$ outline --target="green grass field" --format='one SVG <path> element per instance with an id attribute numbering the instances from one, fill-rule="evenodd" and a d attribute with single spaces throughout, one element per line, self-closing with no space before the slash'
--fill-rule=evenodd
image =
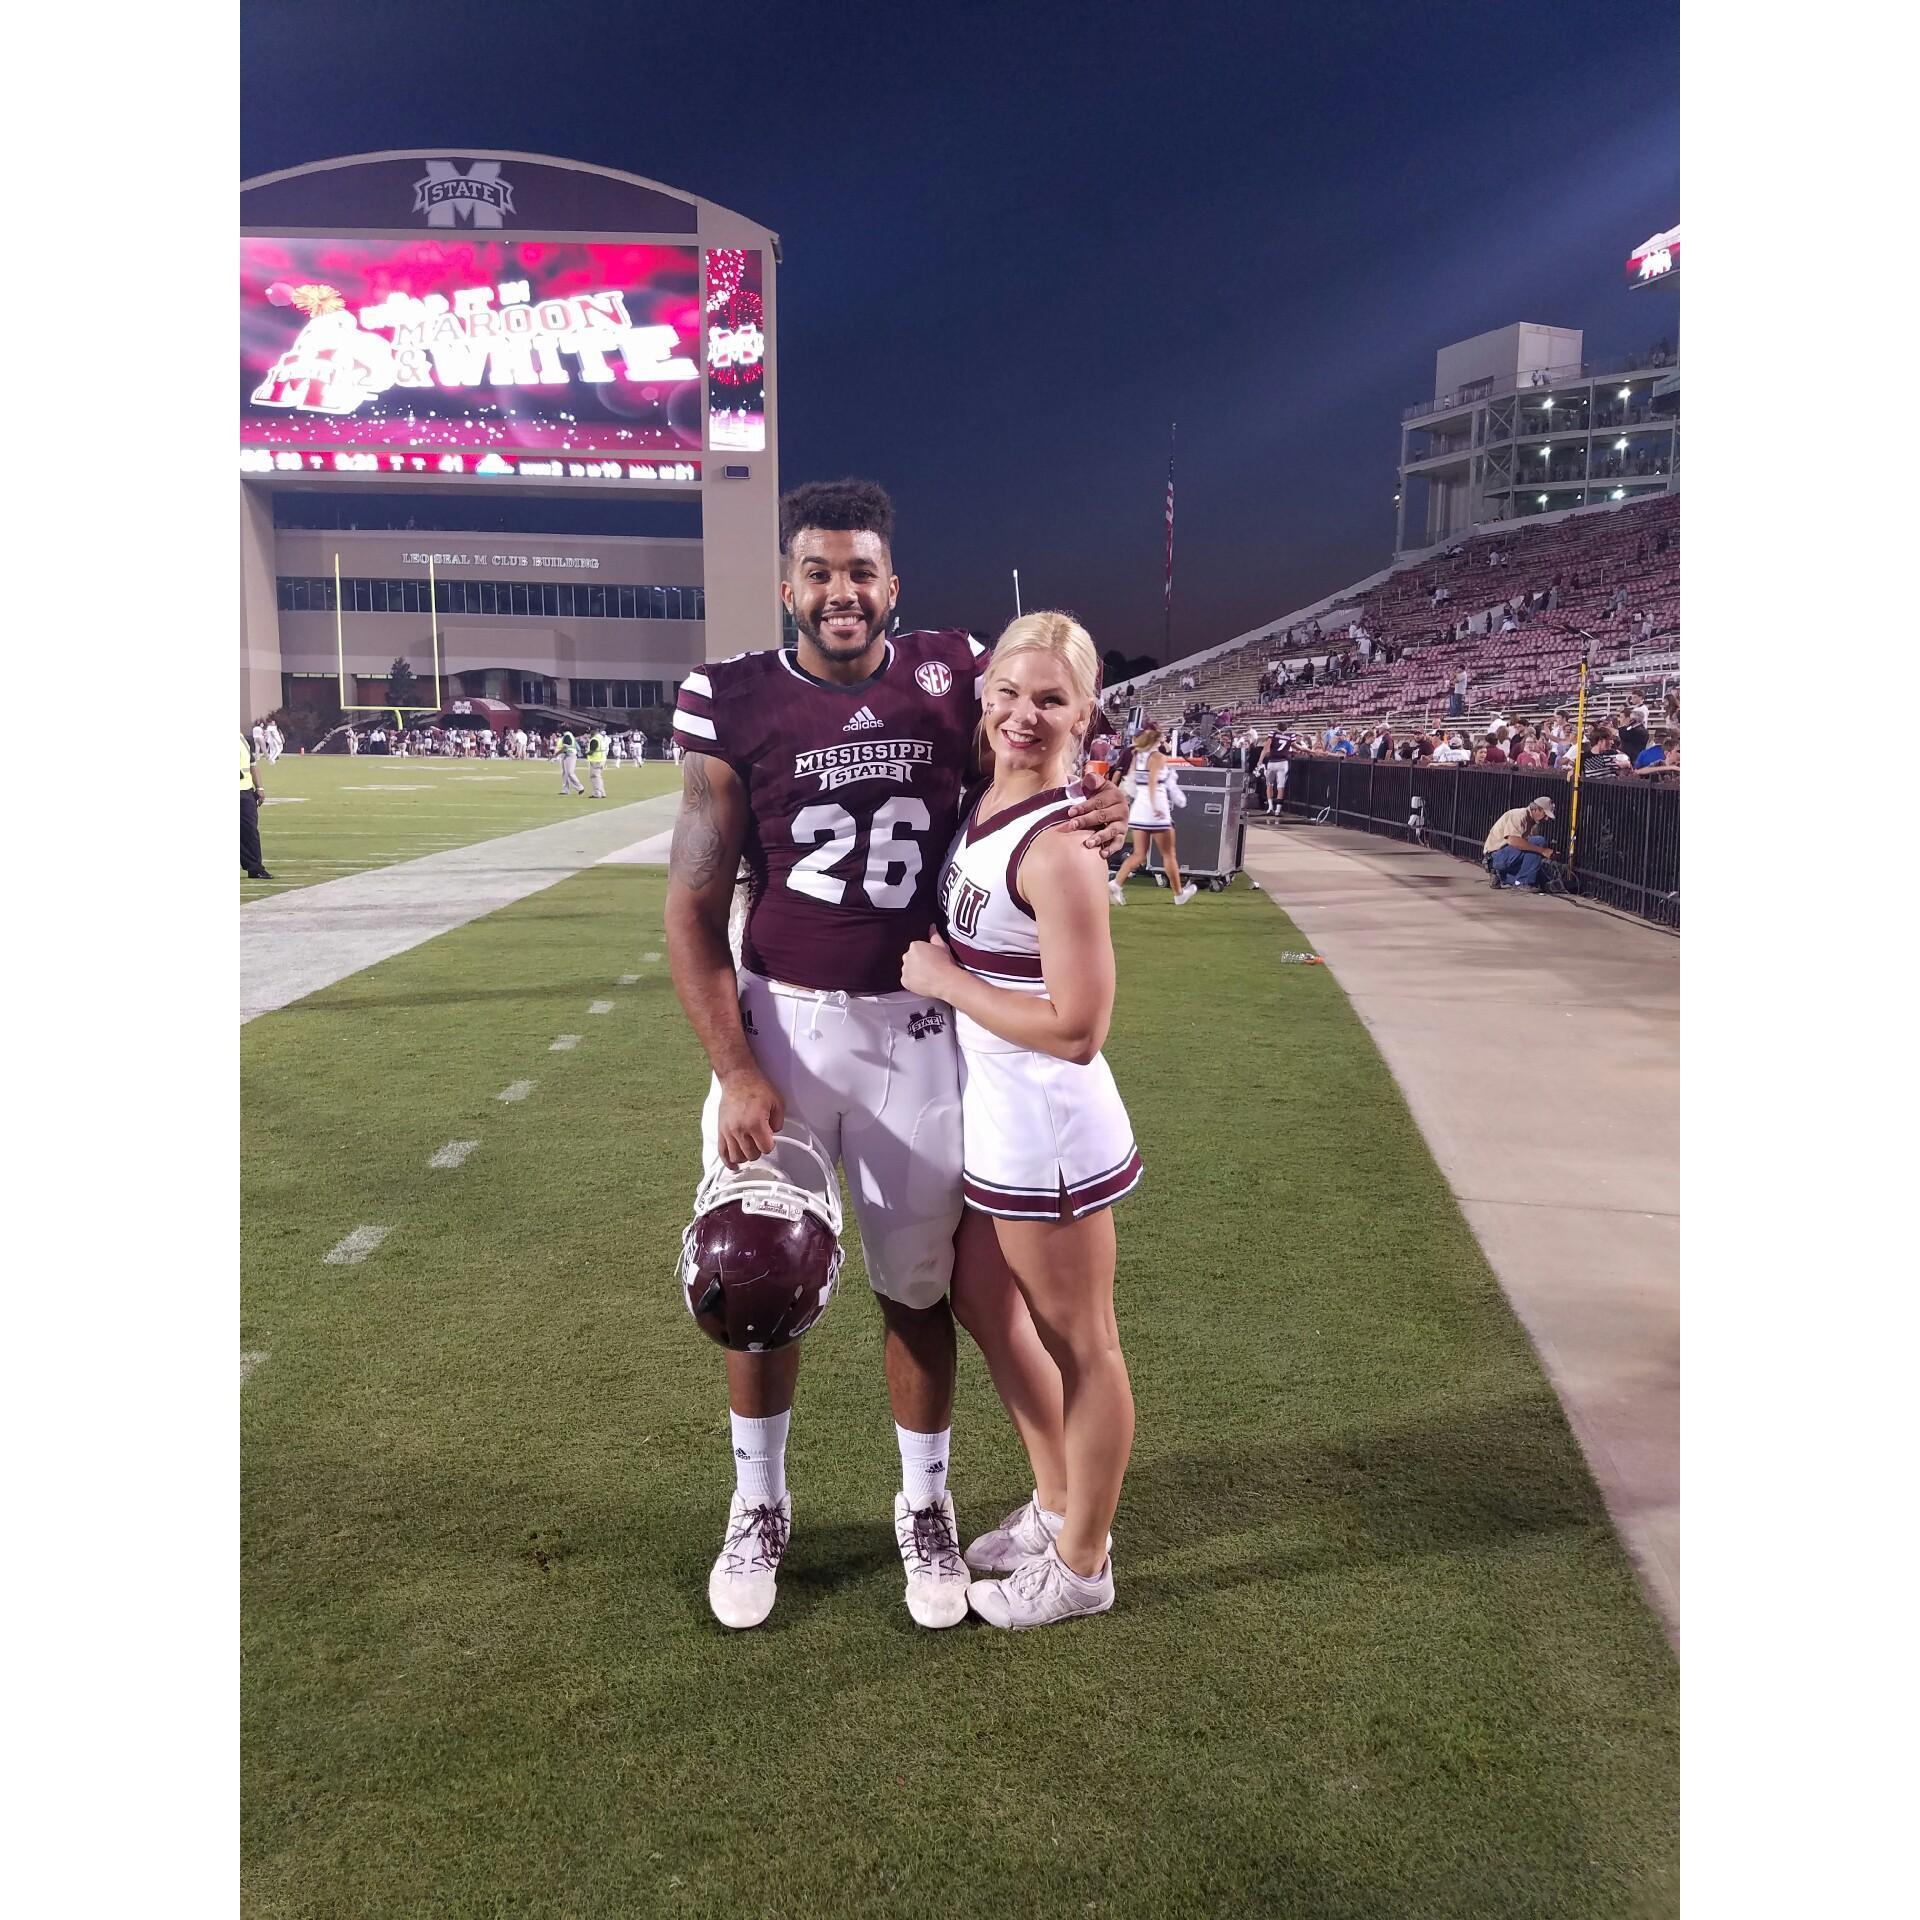
<path id="1" fill-rule="evenodd" d="M 242 904 L 355 872 L 576 817 L 582 807 L 620 804 L 678 790 L 679 772 L 671 763 L 609 765 L 605 803 L 560 794 L 558 763 L 388 757 L 367 754 L 288 757 L 259 770 L 267 799 L 259 814 L 263 853 L 272 881 L 240 880 Z"/>
<path id="2" fill-rule="evenodd" d="M 732 1480 L 718 1356 L 684 1314 L 672 1270 L 694 1178 L 703 1065 L 660 962 L 661 873 L 600 867 L 244 1027 L 243 1352 L 263 1354 L 243 1389 L 243 1903 L 250 1916 L 1272 1915 L 1331 1920 L 1667 1915 L 1677 1911 L 1677 1673 L 1539 1368 L 1371 1042 L 1327 970 L 1270 964 L 1304 939 L 1269 902 L 1240 888 L 1178 912 L 1143 887 L 1115 922 L 1122 994 L 1109 1050 L 1149 1167 L 1120 1212 L 1120 1316 L 1139 1403 L 1138 1443 L 1114 1538 L 1119 1602 L 1110 1616 L 1030 1635 L 916 1629 L 903 1609 L 889 1507 L 898 1476 L 873 1309 L 856 1256 L 807 1350 L 789 1457 L 796 1527 L 768 1627 L 730 1636 L 708 1617 L 703 1589 Z M 969 1535 L 1027 1493 L 1018 1446 L 964 1337 L 952 1484 Z M 322 1256 L 357 1225 L 391 1229 L 362 1264 L 327 1265 Z M 458 1171 L 429 1169 L 438 1148 L 478 1141 Z"/>

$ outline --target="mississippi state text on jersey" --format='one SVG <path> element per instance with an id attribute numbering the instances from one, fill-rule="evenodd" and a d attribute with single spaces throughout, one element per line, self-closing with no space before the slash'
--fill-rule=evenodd
<path id="1" fill-rule="evenodd" d="M 748 970 L 808 988 L 867 993 L 898 991 L 903 950 L 930 929 L 937 874 L 955 829 L 980 711 L 979 677 L 985 650 L 962 631 L 894 635 L 874 676 L 851 686 L 822 681 L 804 672 L 784 649 L 741 654 L 688 673 L 680 689 L 673 737 L 684 750 L 718 756 L 734 768 L 746 791 L 751 816 L 744 851 L 753 878 L 741 957 Z"/>

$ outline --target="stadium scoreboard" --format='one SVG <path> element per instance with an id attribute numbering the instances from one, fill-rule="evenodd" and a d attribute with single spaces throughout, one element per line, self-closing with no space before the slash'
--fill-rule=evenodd
<path id="1" fill-rule="evenodd" d="M 703 243 L 693 204 L 647 182 L 515 156 L 390 155 L 263 178 L 242 191 L 240 469 L 248 477 L 389 477 L 659 487 L 699 486 L 708 456 L 768 449 L 766 246 Z"/>

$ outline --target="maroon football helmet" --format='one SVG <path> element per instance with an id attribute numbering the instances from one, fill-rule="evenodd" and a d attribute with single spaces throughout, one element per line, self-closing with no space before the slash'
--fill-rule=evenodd
<path id="1" fill-rule="evenodd" d="M 720 1164 L 704 1179 L 696 1195 L 693 1218 L 683 1234 L 680 1277 L 688 1309 L 707 1335 L 726 1348 L 745 1352 L 769 1351 L 793 1342 L 816 1322 L 831 1299 L 843 1257 L 840 1239 L 842 1216 L 834 1170 L 811 1131 L 792 1121 L 775 1135 L 772 1152 L 734 1169 Z"/>

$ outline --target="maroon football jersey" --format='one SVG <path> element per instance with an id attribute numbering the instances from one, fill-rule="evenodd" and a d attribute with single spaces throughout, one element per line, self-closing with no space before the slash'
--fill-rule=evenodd
<path id="1" fill-rule="evenodd" d="M 674 735 L 683 749 L 727 760 L 744 784 L 751 810 L 745 853 L 753 880 L 741 958 L 748 969 L 794 985 L 862 993 L 898 991 L 903 950 L 930 929 L 937 877 L 955 832 L 980 712 L 981 646 L 962 631 L 930 631 L 893 636 L 878 672 L 846 687 L 812 678 L 782 649 L 740 654 L 689 673 L 680 688 Z"/>

